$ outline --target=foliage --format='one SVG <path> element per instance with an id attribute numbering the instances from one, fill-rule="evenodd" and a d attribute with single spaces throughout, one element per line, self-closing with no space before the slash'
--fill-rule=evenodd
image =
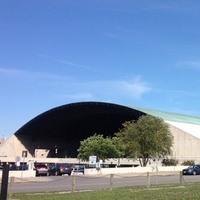
<path id="1" fill-rule="evenodd" d="M 194 160 L 188 160 L 184 161 L 181 165 L 186 166 L 190 166 L 195 164 Z"/>
<path id="2" fill-rule="evenodd" d="M 118 147 L 117 140 L 113 138 L 113 139 L 109 137 L 104 138 L 103 135 L 98 135 L 96 134 L 80 142 L 80 146 L 78 150 L 78 159 L 80 159 L 84 161 L 88 161 L 90 155 L 91 156 L 97 156 L 98 159 L 104 161 L 109 158 L 118 158 L 122 155 L 120 150 Z"/>
<path id="3" fill-rule="evenodd" d="M 171 133 L 168 125 L 162 119 L 158 118 L 148 115 L 143 115 L 136 121 L 128 121 L 123 124 L 123 128 L 119 132 L 115 133 L 116 138 L 124 151 L 126 157 L 133 158 L 139 158 L 141 166 L 146 166 L 150 158 L 161 158 L 171 154 L 171 149 L 173 141 L 173 137 Z"/>
<path id="4" fill-rule="evenodd" d="M 176 166 L 178 164 L 178 160 L 174 159 L 170 159 L 166 158 L 168 159 L 163 159 L 162 163 L 163 165 L 164 166 Z"/>

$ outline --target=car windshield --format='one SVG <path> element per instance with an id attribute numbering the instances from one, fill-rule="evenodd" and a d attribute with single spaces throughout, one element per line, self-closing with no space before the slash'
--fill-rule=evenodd
<path id="1" fill-rule="evenodd" d="M 40 168 L 47 168 L 47 166 L 45 165 L 35 165 L 35 167 Z"/>
<path id="2" fill-rule="evenodd" d="M 67 164 L 60 164 L 60 166 L 65 167 L 69 167 L 69 165 Z"/>
<path id="3" fill-rule="evenodd" d="M 192 166 L 187 167 L 190 169 L 196 168 L 195 167 L 197 166 L 192 165 Z"/>

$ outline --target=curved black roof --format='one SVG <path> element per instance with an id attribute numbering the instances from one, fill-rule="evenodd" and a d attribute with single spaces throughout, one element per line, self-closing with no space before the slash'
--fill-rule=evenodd
<path id="1" fill-rule="evenodd" d="M 111 135 L 119 130 L 123 122 L 131 120 L 137 120 L 140 116 L 146 113 L 128 107 L 116 104 L 103 102 L 78 102 L 64 105 L 51 109 L 37 116 L 24 125 L 20 129 L 16 131 L 15 136 L 30 136 L 32 141 L 39 140 L 52 140 L 61 139 L 67 141 L 74 142 L 78 142 L 96 133 L 98 134 L 102 134 L 106 136 Z"/>

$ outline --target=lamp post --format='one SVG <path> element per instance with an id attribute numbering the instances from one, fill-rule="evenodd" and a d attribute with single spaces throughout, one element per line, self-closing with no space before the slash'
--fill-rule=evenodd
<path id="1" fill-rule="evenodd" d="M 57 150 L 57 145 L 55 145 L 55 156 L 57 159 L 58 148 Z"/>

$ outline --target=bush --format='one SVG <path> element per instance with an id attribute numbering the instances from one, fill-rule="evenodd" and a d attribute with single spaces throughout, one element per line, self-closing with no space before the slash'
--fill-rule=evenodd
<path id="1" fill-rule="evenodd" d="M 168 159 L 163 159 L 162 163 L 163 165 L 164 166 L 176 166 L 178 164 L 178 160 L 174 159 L 170 159 L 166 158 Z"/>
<path id="2" fill-rule="evenodd" d="M 185 161 L 180 165 L 186 166 L 189 166 L 194 164 L 194 160 L 187 160 Z"/>

